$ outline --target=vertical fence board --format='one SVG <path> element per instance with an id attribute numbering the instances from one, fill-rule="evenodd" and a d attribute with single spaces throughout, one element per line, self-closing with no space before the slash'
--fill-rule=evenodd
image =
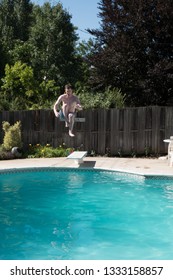
<path id="1" fill-rule="evenodd" d="M 173 107 L 166 107 L 166 111 L 165 124 L 165 138 L 170 138 L 170 136 L 173 136 Z"/>
<path id="2" fill-rule="evenodd" d="M 119 110 L 117 110 L 111 109 L 111 113 L 110 120 L 111 124 L 110 125 L 110 151 L 111 155 L 115 155 L 118 154 L 119 146 L 119 132 L 118 128 L 119 122 Z"/>
<path id="3" fill-rule="evenodd" d="M 124 154 L 128 154 L 130 150 L 131 153 L 132 147 L 131 130 L 131 125 L 130 127 L 131 121 L 131 114 L 132 110 L 128 108 L 127 107 L 124 111 L 124 123 L 123 128 L 124 126 L 123 135 L 123 150 Z"/>
<path id="4" fill-rule="evenodd" d="M 153 134 L 152 141 L 152 151 L 157 154 L 159 149 L 158 144 L 160 140 L 160 135 L 159 131 L 160 123 L 160 108 L 158 107 L 152 107 L 152 136 Z M 157 137 L 153 137 L 156 135 L 157 135 Z"/>
<path id="5" fill-rule="evenodd" d="M 100 155 L 104 155 L 106 150 L 106 125 L 107 115 L 107 111 L 105 109 L 101 109 L 99 110 L 98 111 L 98 145 L 97 143 L 98 148 L 98 152 Z"/>
<path id="6" fill-rule="evenodd" d="M 137 154 L 138 142 L 137 143 L 138 135 L 138 120 L 139 122 L 138 115 L 138 109 L 136 108 L 131 108 L 131 117 L 130 128 L 130 132 L 131 144 L 132 156 L 135 156 Z"/>
<path id="7" fill-rule="evenodd" d="M 146 119 L 146 107 L 140 107 L 142 108 L 138 108 L 138 127 L 137 144 L 137 153 L 141 154 L 144 153 L 146 144 L 145 141 L 145 135 Z"/>

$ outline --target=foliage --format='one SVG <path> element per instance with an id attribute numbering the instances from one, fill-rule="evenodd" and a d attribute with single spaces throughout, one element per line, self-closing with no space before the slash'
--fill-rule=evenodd
<path id="1" fill-rule="evenodd" d="M 19 110 L 26 109 L 30 106 L 30 102 L 33 98 L 34 96 L 36 100 L 37 89 L 37 85 L 35 80 L 34 79 L 33 72 L 32 68 L 18 61 L 13 65 L 15 66 L 11 66 L 7 64 L 5 68 L 5 76 L 2 80 L 1 92 L 4 99 L 4 103 L 6 100 L 6 106 L 8 101 L 9 110 Z"/>
<path id="2" fill-rule="evenodd" d="M 81 73 L 78 69 L 81 63 L 76 51 L 76 44 L 78 37 L 76 33 L 76 29 L 71 22 L 71 15 L 65 10 L 60 2 L 55 5 L 51 5 L 48 1 L 41 6 L 32 4 L 30 0 L 15 1 L 2 0 L 0 3 L 0 55 L 2 51 L 3 56 L 0 56 L 0 65 L 3 69 L 6 64 L 14 64 L 20 60 L 22 63 L 26 63 L 33 68 L 35 79 L 41 83 L 46 76 L 46 80 L 54 80 L 59 86 L 64 87 L 64 84 L 68 82 L 75 83 Z M 1 71 L 0 76 L 2 78 L 3 71 Z"/>
<path id="3" fill-rule="evenodd" d="M 5 76 L 2 80 L 1 92 L 0 101 L 0 110 L 12 110 L 43 109 L 52 108 L 53 104 L 57 98 L 58 93 L 60 93 L 60 87 L 56 85 L 55 80 L 47 80 L 46 78 L 39 84 L 34 78 L 33 69 L 25 63 L 22 64 L 20 60 L 13 65 L 9 66 L 8 63 L 5 68 Z M 90 92 L 88 87 L 82 87 L 80 84 L 76 83 L 77 93 L 79 97 L 84 108 L 111 108 L 113 107 L 120 108 L 124 107 L 125 101 L 125 95 L 120 90 L 115 88 L 111 89 L 111 87 L 106 88 L 105 92 Z"/>
<path id="4" fill-rule="evenodd" d="M 89 39 L 86 43 L 85 41 L 79 42 L 79 43 L 77 47 L 77 53 L 78 59 L 80 62 L 78 66 L 78 75 L 79 79 L 76 83 L 75 86 L 76 88 L 81 87 L 85 87 L 89 86 L 88 81 L 90 76 L 90 72 L 91 66 L 88 62 L 88 61 L 87 57 L 91 54 L 93 53 L 94 49 L 94 43 L 92 39 Z"/>
<path id="5" fill-rule="evenodd" d="M 0 144 L 0 160 L 4 160 L 13 159 L 14 157 L 14 155 L 10 152 L 12 151 L 7 151 L 2 144 L 1 146 Z"/>
<path id="6" fill-rule="evenodd" d="M 11 57 L 10 52 L 13 48 L 17 39 L 19 41 L 22 43 L 27 41 L 29 37 L 29 31 L 32 19 L 32 9 L 33 5 L 30 0 L 20 0 L 22 1 L 15 0 L 11 1 L 7 0 L 1 0 L 0 5 L 0 38 L 1 40 L 4 53 L 4 57 L 0 58 L 0 60 L 5 58 L 5 60 L 3 64 L 4 65 L 11 62 Z"/>
<path id="7" fill-rule="evenodd" d="M 31 158 L 43 158 L 62 157 L 66 157 L 74 150 L 71 148 L 67 148 L 66 149 L 65 144 L 58 146 L 60 147 L 54 148 L 48 144 L 45 146 L 43 146 L 39 144 L 34 145 L 30 144 L 25 154 L 26 157 Z"/>
<path id="8" fill-rule="evenodd" d="M 155 0 L 127 1 L 123 0 L 117 1 L 111 0 L 101 0 L 99 3 L 99 15 L 102 23 L 99 30 L 89 30 L 90 34 L 94 35 L 96 39 L 93 54 L 88 57 L 89 63 L 93 66 L 90 77 L 90 83 L 93 88 L 102 89 L 110 85 L 121 89 L 123 93 L 126 93 L 126 100 L 128 105 L 165 105 L 173 103 L 172 97 L 173 93 L 173 64 L 172 60 L 173 54 L 173 23 L 173 17 L 172 0 L 165 1 L 159 0 Z"/>
<path id="9" fill-rule="evenodd" d="M 6 121 L 3 121 L 2 123 L 2 127 L 5 133 L 3 140 L 3 146 L 6 151 L 9 151 L 14 147 L 22 148 L 23 143 L 22 145 L 21 128 L 21 123 L 22 122 L 18 121 L 13 125 L 10 126 L 10 123 Z"/>
<path id="10" fill-rule="evenodd" d="M 65 10 L 59 1 L 57 5 L 52 5 L 48 2 L 41 6 L 33 4 L 30 0 L 15 1 L 2 0 L 0 3 L 0 76 L 1 80 L 0 85 L 0 110 L 21 110 L 47 108 L 51 108 L 57 98 L 57 94 L 63 93 L 64 85 L 69 82 L 75 84 L 79 79 L 83 80 L 83 62 L 80 55 L 76 49 L 76 44 L 78 37 L 76 33 L 76 29 L 71 22 L 71 15 Z"/>
<path id="11" fill-rule="evenodd" d="M 27 41 L 21 41 L 16 39 L 14 43 L 14 47 L 8 52 L 10 56 L 10 63 L 11 65 L 17 63 L 15 62 L 22 61 L 20 62 L 25 63 L 29 66 L 30 65 L 31 67 L 31 54 L 34 50 L 34 48 L 32 44 Z"/>
<path id="12" fill-rule="evenodd" d="M 173 54 L 173 26 L 172 21 L 173 17 L 172 0 L 143 0 L 139 1 L 111 0 L 100 0 L 98 5 L 101 24 L 99 29 L 88 30 L 96 39 L 78 43 L 77 29 L 71 22 L 71 16 L 59 1 L 55 6 L 48 2 L 41 6 L 36 5 L 29 0 L 14 1 L 0 0 L 0 110 L 17 110 L 50 108 L 57 97 L 56 95 L 63 93 L 64 85 L 70 82 L 75 86 L 85 108 L 95 108 L 99 107 L 106 108 L 126 106 L 173 105 L 173 64 L 172 60 Z"/>
<path id="13" fill-rule="evenodd" d="M 76 73 L 78 66 L 76 56 L 75 45 L 78 38 L 75 32 L 75 28 L 70 21 L 71 17 L 68 12 L 64 10 L 61 4 L 59 3 L 55 6 L 51 6 L 51 4 L 47 2 L 42 6 L 34 6 L 33 12 L 33 16 L 34 20 L 31 27 L 30 32 L 30 36 L 29 41 L 32 46 L 34 46 L 33 51 L 31 54 L 31 64 L 34 70 L 37 80 L 42 81 L 44 77 L 48 80 L 55 80 L 57 84 L 63 87 L 65 83 L 69 82 L 72 83 L 77 80 Z"/>
<path id="14" fill-rule="evenodd" d="M 118 89 L 114 88 L 112 90 L 109 86 L 105 91 L 106 92 L 95 92 L 97 93 L 91 92 L 93 93 L 86 91 L 88 90 L 79 91 L 78 96 L 84 109 L 95 108 L 106 108 L 104 109 L 113 108 L 123 108 L 125 103 L 125 94 L 121 94 L 123 93 Z"/>
<path id="15" fill-rule="evenodd" d="M 39 84 L 34 78 L 33 69 L 25 63 L 22 64 L 19 60 L 14 65 L 10 66 L 7 64 L 5 68 L 5 75 L 2 81 L 1 91 L 0 98 L 0 110 L 19 110 L 38 109 L 51 108 L 57 97 L 57 92 L 60 92 L 60 88 L 56 85 L 54 80 L 44 80 Z"/>

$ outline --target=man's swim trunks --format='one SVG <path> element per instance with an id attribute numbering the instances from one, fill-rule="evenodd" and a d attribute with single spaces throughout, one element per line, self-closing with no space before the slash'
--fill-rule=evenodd
<path id="1" fill-rule="evenodd" d="M 65 117 L 62 110 L 60 110 L 59 115 L 59 116 L 61 120 L 65 120 Z"/>

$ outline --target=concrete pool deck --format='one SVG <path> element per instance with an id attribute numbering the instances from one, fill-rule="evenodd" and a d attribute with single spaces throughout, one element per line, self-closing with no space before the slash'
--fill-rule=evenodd
<path id="1" fill-rule="evenodd" d="M 152 175 L 173 176 L 173 167 L 170 167 L 167 159 L 147 158 L 120 158 L 116 157 L 112 158 L 104 157 L 85 157 L 84 163 L 80 165 L 80 168 L 88 168 L 103 169 L 133 173 L 143 175 Z M 69 159 L 63 157 L 61 158 L 45 158 L 25 159 L 1 160 L 0 163 L 0 170 L 12 169 L 21 168 L 37 168 L 46 167 L 75 168 L 79 168 L 79 165 L 72 160 L 67 160 Z"/>

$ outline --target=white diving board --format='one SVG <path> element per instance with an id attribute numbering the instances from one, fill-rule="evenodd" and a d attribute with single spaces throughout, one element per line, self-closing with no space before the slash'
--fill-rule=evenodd
<path id="1" fill-rule="evenodd" d="M 67 158 L 67 159 L 71 159 L 75 160 L 75 162 L 79 164 L 83 163 L 83 159 L 86 157 L 87 153 L 87 151 L 75 151 L 71 153 Z"/>
<path id="2" fill-rule="evenodd" d="M 85 118 L 81 118 L 77 117 L 75 118 L 75 122 L 85 122 Z"/>
<path id="3" fill-rule="evenodd" d="M 75 122 L 85 122 L 85 118 L 83 118 L 75 117 Z M 64 119 L 60 119 L 60 121 L 66 121 Z"/>

